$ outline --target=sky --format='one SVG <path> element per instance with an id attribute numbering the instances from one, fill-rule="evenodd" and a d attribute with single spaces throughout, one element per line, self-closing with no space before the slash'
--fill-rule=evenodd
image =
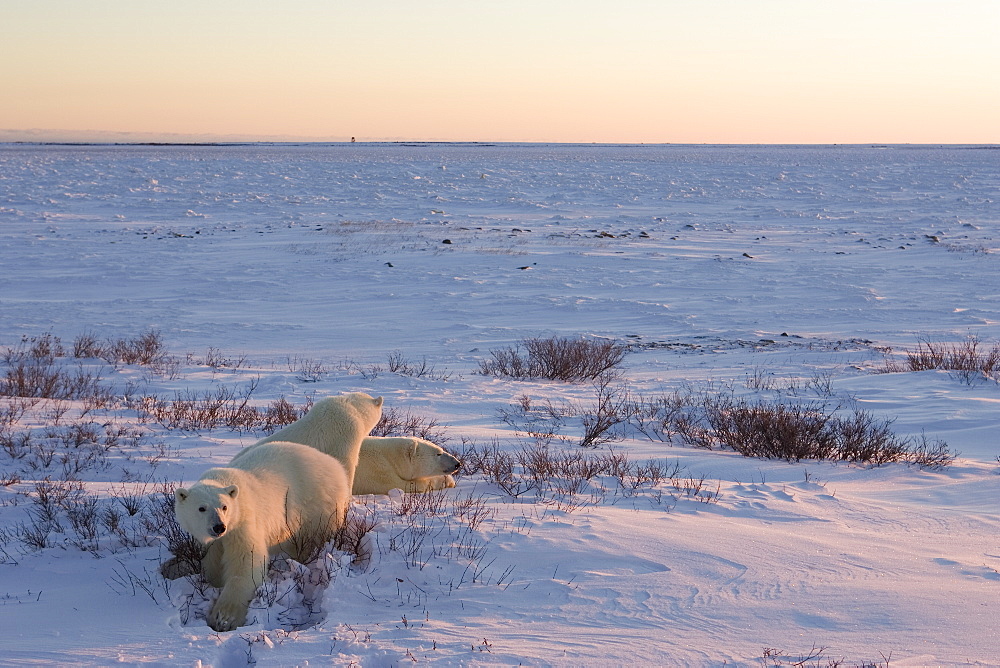
<path id="1" fill-rule="evenodd" d="M 0 5 L 0 140 L 349 140 L 748 143 L 1000 143 L 1000 0 L 465 0 L 1 0 Z"/>

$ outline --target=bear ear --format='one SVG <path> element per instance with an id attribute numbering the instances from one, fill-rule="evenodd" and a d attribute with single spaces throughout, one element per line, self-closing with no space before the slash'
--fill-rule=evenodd
<path id="1" fill-rule="evenodd" d="M 375 407 L 382 407 L 384 400 L 385 399 L 381 396 L 377 397 L 373 401 Z"/>
<path id="2" fill-rule="evenodd" d="M 182 488 L 177 488 L 175 491 L 175 499 L 182 502 L 187 500 L 189 493 L 188 489 Z"/>
<path id="3" fill-rule="evenodd" d="M 227 494 L 232 498 L 236 498 L 239 490 L 237 485 L 231 485 L 224 490 L 224 493 Z"/>

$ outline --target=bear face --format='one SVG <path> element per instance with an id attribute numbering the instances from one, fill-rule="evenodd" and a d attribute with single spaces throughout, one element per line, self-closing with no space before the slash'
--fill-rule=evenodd
<path id="1" fill-rule="evenodd" d="M 457 471 L 461 464 L 459 460 L 437 445 L 427 440 L 415 438 L 407 453 L 402 472 L 404 479 L 414 479 L 451 474 Z"/>
<path id="2" fill-rule="evenodd" d="M 455 481 L 450 474 L 456 472 L 461 464 L 459 460 L 432 442 L 414 437 L 368 437 L 363 440 L 359 453 L 357 473 L 352 486 L 353 494 L 386 494 L 395 487 L 407 492 L 424 492 L 455 487 Z"/>
<path id="3" fill-rule="evenodd" d="M 203 544 L 207 545 L 226 534 L 230 528 L 236 526 L 239 517 L 237 501 L 239 489 L 236 485 L 223 486 L 209 481 L 200 481 L 188 489 L 178 488 L 175 492 L 175 513 L 182 528 Z"/>

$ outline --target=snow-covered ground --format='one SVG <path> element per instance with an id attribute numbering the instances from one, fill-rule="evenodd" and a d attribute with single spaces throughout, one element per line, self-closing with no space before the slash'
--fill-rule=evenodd
<path id="1" fill-rule="evenodd" d="M 920 342 L 1000 341 L 1000 151 L 989 147 L 746 147 L 355 144 L 231 146 L 0 146 L 0 375 L 49 333 L 67 349 L 53 364 L 72 373 L 98 373 L 115 396 L 99 408 L 77 401 L 43 401 L 12 417 L 13 399 L 0 398 L 8 445 L 0 453 L 0 665 L 298 665 L 641 665 L 702 666 L 791 664 L 825 647 L 809 665 L 1000 665 L 1000 388 L 995 380 L 939 371 L 877 373 Z M 169 483 L 189 482 L 263 435 L 226 429 L 169 429 L 139 412 L 137 397 L 178 398 L 230 390 L 261 409 L 282 396 L 298 407 L 317 397 L 359 390 L 386 397 L 386 406 L 432 423 L 438 439 L 456 453 L 495 446 L 510 453 L 536 442 L 518 421 L 518 405 L 593 405 L 594 384 L 498 378 L 477 373 L 492 351 L 532 337 L 581 336 L 630 344 L 617 384 L 637 396 L 718 393 L 869 411 L 902 435 L 944 441 L 959 458 L 943 469 L 758 459 L 649 438 L 623 424 L 619 439 L 584 452 L 677 466 L 675 480 L 629 489 L 605 474 L 573 494 L 531 491 L 512 497 L 480 474 L 466 475 L 439 499 L 443 510 L 410 509 L 408 497 L 358 497 L 355 510 L 378 524 L 369 535 L 370 561 L 352 566 L 339 552 L 308 568 L 278 563 L 250 626 L 219 635 L 200 616 L 212 595 L 187 579 L 166 583 L 156 571 L 168 554 L 155 529 L 138 523 Z M 82 335 L 125 340 L 157 331 L 172 357 L 154 368 L 71 357 L 73 342 Z M 117 508 L 132 537 L 82 536 L 65 507 L 83 508 L 91 498 L 100 514 Z M 44 451 L 75 425 L 128 430 L 114 446 L 103 436 Z M 549 448 L 579 453 L 580 419 L 566 416 Z M 38 495 L 63 491 L 80 482 L 46 525 Z M 92 464 L 67 473 L 72 448 L 92 453 Z M 144 510 L 127 517 L 130 494 Z"/>

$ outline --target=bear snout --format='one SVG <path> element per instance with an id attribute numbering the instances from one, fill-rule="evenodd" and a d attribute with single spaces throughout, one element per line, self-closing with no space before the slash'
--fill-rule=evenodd
<path id="1" fill-rule="evenodd" d="M 224 523 L 220 522 L 212 526 L 212 531 L 215 536 L 218 537 L 225 533 L 227 527 Z"/>
<path id="2" fill-rule="evenodd" d="M 442 473 L 451 474 L 456 472 L 460 468 L 461 464 L 460 460 L 444 452 L 441 456 Z"/>

